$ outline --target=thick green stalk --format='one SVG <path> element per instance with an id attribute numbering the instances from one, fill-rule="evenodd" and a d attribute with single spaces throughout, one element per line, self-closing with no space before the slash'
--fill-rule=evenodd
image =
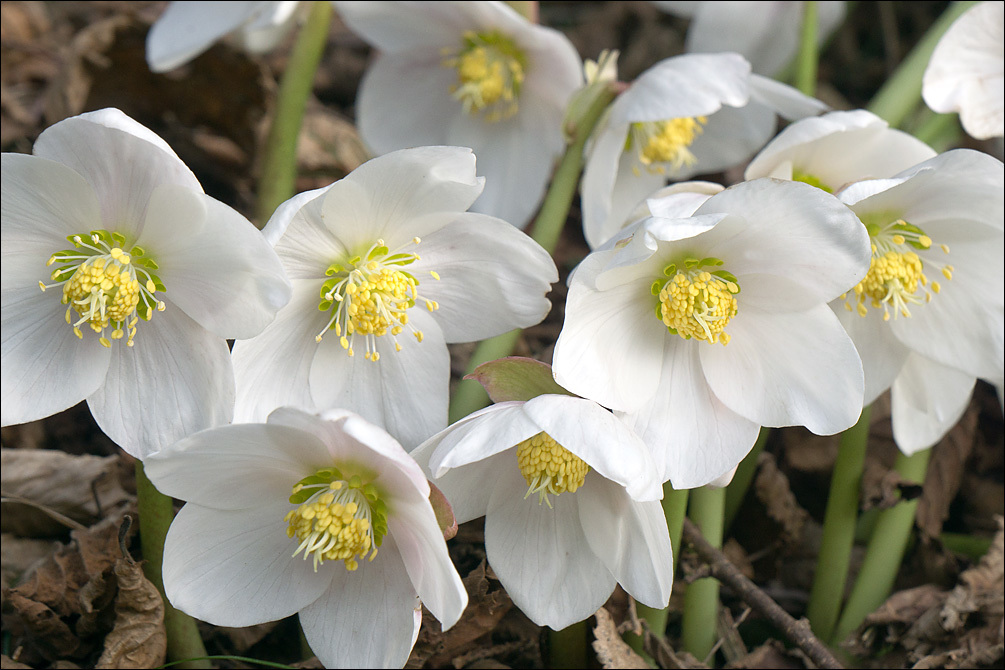
<path id="1" fill-rule="evenodd" d="M 680 545 L 684 519 L 689 495 L 689 489 L 674 490 L 670 482 L 666 482 L 663 487 L 664 491 L 662 505 L 669 532 L 673 554 L 673 569 L 675 573 L 680 554 Z M 653 634 L 659 636 L 665 635 L 669 608 L 656 609 L 637 602 L 637 613 L 640 618 L 646 621 Z M 625 638 L 627 643 L 638 653 L 648 660 L 650 660 L 644 651 L 644 638 L 627 632 Z"/>
<path id="2" fill-rule="evenodd" d="M 772 429 L 766 427 L 762 427 L 754 444 L 747 456 L 741 461 L 730 483 L 726 489 L 724 528 L 729 529 L 736 517 L 749 489 L 757 470 L 757 464 L 760 454 L 763 450 Z"/>
<path id="3" fill-rule="evenodd" d="M 918 499 L 908 501 L 901 501 L 881 513 L 867 548 L 865 557 L 852 591 L 831 640 L 832 646 L 837 646 L 862 623 L 866 616 L 877 609 L 891 593 L 913 528 Z M 905 480 L 920 483 L 924 482 L 931 449 L 927 449 L 910 456 L 898 455 L 894 470 Z"/>
<path id="4" fill-rule="evenodd" d="M 857 423 L 842 434 L 838 454 L 833 470 L 824 521 L 822 538 L 807 613 L 813 631 L 821 640 L 829 639 L 837 622 L 843 598 L 851 552 L 854 542 L 859 505 L 860 484 L 868 441 L 871 407 L 865 407 Z"/>
<path id="5" fill-rule="evenodd" d="M 578 122 L 578 127 L 569 129 L 572 139 L 554 176 L 541 209 L 533 224 L 531 237 L 548 252 L 552 253 L 566 221 L 584 163 L 583 153 L 587 139 L 606 108 L 614 98 L 615 92 L 612 87 L 603 95 L 598 95 Z M 488 395 L 477 381 L 462 379 L 457 385 L 449 408 L 449 422 L 453 423 L 488 404 Z M 468 375 L 481 363 L 510 355 L 520 335 L 519 329 L 479 342 L 469 362 L 467 370 Z"/>
<path id="6" fill-rule="evenodd" d="M 691 583 L 685 593 L 682 626 L 682 644 L 684 649 L 701 661 L 708 656 L 716 641 L 716 627 L 719 603 L 719 583 L 715 578 L 707 577 Z M 702 487 L 691 491 L 688 516 L 696 524 L 707 541 L 715 548 L 721 548 L 723 539 L 723 529 L 725 498 L 725 488 Z"/>
<path id="7" fill-rule="evenodd" d="M 884 119 L 893 127 L 900 127 L 921 102 L 922 77 L 938 41 L 952 23 L 963 13 L 976 2 L 952 2 L 944 12 L 876 94 L 868 106 L 868 110 Z"/>
<path id="8" fill-rule="evenodd" d="M 307 101 L 311 93 L 316 71 L 326 43 L 333 9 L 330 2 L 317 1 L 313 3 L 308 17 L 301 29 L 290 55 L 280 83 L 274 116 L 263 154 L 260 180 L 258 185 L 257 220 L 259 227 L 263 227 L 277 207 L 294 195 L 297 166 L 297 143 Z"/>
<path id="9" fill-rule="evenodd" d="M 586 620 L 573 624 L 561 630 L 549 632 L 548 668 L 561 669 L 588 668 L 588 641 Z"/>
<path id="10" fill-rule="evenodd" d="M 199 633 L 195 620 L 172 606 L 164 595 L 162 568 L 165 537 L 174 516 L 172 499 L 160 492 L 146 476 L 141 462 L 137 460 L 135 469 L 141 545 L 144 561 L 143 569 L 146 576 L 156 587 L 161 595 L 165 605 L 164 622 L 167 639 L 167 660 L 200 659 L 177 664 L 182 668 L 211 668 L 211 664 L 205 659 L 207 653 Z"/>
<path id="11" fill-rule="evenodd" d="M 803 2 L 803 18 L 800 49 L 797 62 L 796 86 L 803 94 L 815 97 L 817 78 L 819 51 L 818 33 L 819 29 L 818 10 L 818 3 L 814 1 Z"/>

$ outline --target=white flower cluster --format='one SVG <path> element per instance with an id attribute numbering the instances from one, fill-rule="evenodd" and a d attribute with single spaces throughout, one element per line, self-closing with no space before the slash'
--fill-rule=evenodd
<path id="1" fill-rule="evenodd" d="M 477 341 L 541 322 L 552 307 L 546 296 L 559 274 L 549 253 L 521 231 L 538 209 L 564 142 L 563 118 L 584 77 L 579 54 L 560 32 L 533 24 L 501 2 L 336 2 L 342 20 L 379 52 L 363 79 L 356 109 L 361 136 L 378 156 L 328 187 L 299 194 L 279 207 L 263 230 L 204 192 L 196 178 L 161 138 L 114 108 L 57 122 L 37 139 L 33 155 L 2 154 L 2 413 L 4 426 L 43 418 L 86 400 L 100 428 L 144 466 L 161 492 L 187 501 L 166 538 L 165 593 L 177 608 L 213 624 L 242 627 L 299 613 L 307 640 L 327 667 L 401 667 L 413 649 L 424 605 L 447 628 L 459 620 L 468 598 L 448 553 L 427 477 L 442 491 L 459 523 L 484 516 L 487 558 L 513 600 L 535 623 L 559 629 L 592 615 L 619 585 L 646 606 L 666 608 L 673 580 L 671 543 L 660 501 L 665 481 L 680 490 L 723 480 L 749 452 L 761 426 L 804 426 L 818 435 L 845 431 L 884 390 L 892 389 L 894 437 L 906 454 L 934 445 L 962 415 L 977 378 L 1003 384 L 1003 169 L 1000 160 L 965 148 L 941 154 L 864 110 L 824 113 L 825 105 L 757 73 L 740 53 L 691 53 L 663 60 L 620 89 L 587 144 L 581 192 L 585 239 L 593 250 L 573 271 L 552 367 L 513 360 L 486 373 L 484 382 L 496 403 L 448 426 L 449 343 Z M 154 70 L 176 68 L 234 30 L 254 49 L 270 48 L 299 15 L 296 3 L 172 3 L 150 33 L 147 56 Z M 966 128 L 977 136 L 1001 134 L 1001 3 L 985 3 L 998 39 L 997 95 L 985 98 L 950 62 L 974 34 L 960 21 L 937 51 L 926 79 L 926 100 L 940 111 L 960 108 Z M 676 181 L 740 166 L 757 152 L 739 184 Z M 843 17 L 843 3 L 823 3 L 829 29 Z M 756 69 L 773 74 L 790 56 L 771 55 Z M 774 138 L 779 115 L 794 122 Z M 711 22 L 713 2 L 694 19 Z"/>

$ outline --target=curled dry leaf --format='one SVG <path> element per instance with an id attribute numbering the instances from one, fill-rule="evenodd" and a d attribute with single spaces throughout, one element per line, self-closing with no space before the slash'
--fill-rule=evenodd
<path id="1" fill-rule="evenodd" d="M 963 417 L 933 449 L 916 515 L 917 525 L 928 538 L 935 538 L 941 533 L 943 524 L 949 516 L 949 508 L 959 492 L 965 472 L 967 462 L 974 448 L 977 431 L 979 411 L 977 406 L 972 403 Z"/>
<path id="2" fill-rule="evenodd" d="M 53 450 L 0 449 L 0 490 L 5 499 L 1 525 L 3 531 L 24 537 L 46 537 L 65 533 L 68 523 L 57 518 L 61 515 L 84 526 L 90 525 L 132 498 L 122 488 L 118 475 L 118 456 L 105 457 L 89 455 L 76 456 Z M 30 504 L 7 500 L 27 500 Z"/>
<path id="3" fill-rule="evenodd" d="M 754 486 L 757 497 L 764 504 L 767 515 L 781 526 L 780 540 L 785 547 L 794 547 L 798 542 L 809 515 L 798 503 L 790 488 L 788 477 L 778 468 L 772 455 L 763 451 L 758 458 L 758 469 Z"/>
<path id="4" fill-rule="evenodd" d="M 602 667 L 606 669 L 629 668 L 643 668 L 647 667 L 645 660 L 630 647 L 621 637 L 610 613 L 603 606 L 595 613 L 596 625 L 593 630 L 594 634 L 593 648 Z"/>

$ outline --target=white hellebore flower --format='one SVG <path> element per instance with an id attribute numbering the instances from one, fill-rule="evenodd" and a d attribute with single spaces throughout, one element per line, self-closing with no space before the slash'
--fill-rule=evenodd
<path id="1" fill-rule="evenodd" d="M 1005 345 L 1005 257 L 1003 231 L 1005 188 L 1002 162 L 983 153 L 962 149 L 942 154 L 889 178 L 859 182 L 844 189 L 838 196 L 857 214 L 870 235 L 873 259 L 868 275 L 843 298 L 832 305 L 861 354 L 865 375 L 864 402 L 868 404 L 887 388 L 892 388 L 892 419 L 895 442 L 907 455 L 936 444 L 965 411 L 977 377 L 999 384 L 1003 376 L 1003 349 Z"/>
<path id="2" fill-rule="evenodd" d="M 936 155 L 933 149 L 910 134 L 889 127 L 886 121 L 866 110 L 828 112 L 822 116 L 803 119 L 792 123 L 762 149 L 746 168 L 745 175 L 746 180 L 767 177 L 806 182 L 833 194 L 850 183 L 867 179 L 890 177 Z"/>
<path id="3" fill-rule="evenodd" d="M 455 147 L 420 147 L 376 157 L 331 186 L 297 196 L 278 208 L 263 232 L 274 246 L 293 283 L 293 298 L 260 336 L 236 344 L 233 351 L 237 388 L 236 421 L 261 421 L 276 407 L 288 405 L 312 409 L 349 408 L 385 428 L 410 449 L 446 426 L 449 372 L 448 342 L 474 341 L 538 323 L 551 308 L 545 296 L 558 274 L 550 255 L 529 237 L 501 219 L 465 211 L 480 194 L 484 180 L 475 176 L 475 156 L 467 149 Z"/>
<path id="4" fill-rule="evenodd" d="M 704 485 L 735 467 L 753 445 L 760 426 L 803 425 L 817 434 L 832 434 L 853 425 L 861 412 L 863 384 L 861 364 L 849 337 L 827 304 L 863 278 L 869 269 L 868 237 L 858 219 L 836 198 L 802 183 L 764 179 L 742 183 L 707 198 L 694 212 L 677 204 L 694 202 L 694 194 L 684 193 L 647 203 L 653 215 L 622 231 L 620 239 L 589 255 L 570 276 L 565 321 L 554 352 L 554 379 L 566 389 L 618 411 L 654 451 L 660 475 L 677 489 Z"/>
<path id="5" fill-rule="evenodd" d="M 792 120 L 821 112 L 825 105 L 785 85 L 751 73 L 749 63 L 736 53 L 682 55 L 661 61 L 642 74 L 614 102 L 592 137 L 581 187 L 585 239 L 595 249 L 616 234 L 632 209 L 671 179 L 680 181 L 698 173 L 711 173 L 736 165 L 753 155 L 776 132 L 776 113 Z"/>
<path id="6" fill-rule="evenodd" d="M 86 399 L 100 429 L 129 453 L 140 458 L 193 432 L 232 420 L 234 398 L 233 372 L 226 338 L 249 338 L 261 332 L 290 297 L 290 287 L 275 253 L 256 228 L 236 211 L 204 194 L 198 180 L 161 138 L 114 108 L 66 119 L 43 132 L 34 145 L 34 155 L 2 154 L 2 425 L 42 419 Z"/>
<path id="7" fill-rule="evenodd" d="M 937 44 L 923 77 L 922 94 L 927 105 L 934 111 L 943 113 L 958 112 L 964 129 L 973 137 L 981 139 L 1005 136 L 1005 3 L 997 1 L 982 2 L 969 9 L 952 24 Z"/>
<path id="8" fill-rule="evenodd" d="M 672 551 L 665 518 L 659 500 L 663 496 L 645 444 L 612 414 L 591 401 L 570 396 L 545 394 L 527 401 L 499 402 L 462 419 L 414 450 L 416 460 L 436 477 L 435 482 L 450 502 L 459 524 L 485 515 L 485 542 L 487 559 L 515 604 L 535 623 L 561 629 L 593 614 L 609 597 L 618 583 L 634 598 L 658 610 L 667 607 L 672 585 Z"/>
<path id="9" fill-rule="evenodd" d="M 172 1 L 148 32 L 146 45 L 146 56 L 149 67 L 155 72 L 165 72 L 185 64 L 209 49 L 216 41 L 233 32 L 243 47 L 251 53 L 263 53 L 275 48 L 292 27 L 297 16 L 298 1 L 229 1 Z"/>
<path id="10" fill-rule="evenodd" d="M 688 53 L 716 53 L 726 51 L 738 52 L 750 62 L 755 73 L 774 77 L 787 66 L 796 55 L 799 45 L 806 2 L 787 1 L 718 1 L 653 1 L 654 5 L 667 12 L 690 18 L 685 47 Z M 818 9 L 817 42 L 822 43 L 843 22 L 847 4 L 841 0 L 816 2 Z"/>
<path id="11" fill-rule="evenodd" d="M 430 486 L 419 466 L 387 432 L 342 409 L 317 416 L 283 407 L 270 416 L 267 424 L 235 424 L 199 432 L 146 460 L 146 474 L 163 493 L 188 501 L 173 521 L 165 541 L 163 571 L 165 592 L 174 607 L 214 625 L 240 627 L 281 619 L 298 612 L 306 640 L 326 668 L 403 667 L 415 642 L 421 619 L 420 600 L 447 629 L 458 620 L 467 603 L 467 593 L 450 559 L 429 498 Z"/>
<path id="12" fill-rule="evenodd" d="M 540 204 L 554 164 L 564 149 L 563 121 L 569 97 L 582 85 L 582 63 L 573 45 L 558 31 L 531 23 L 502 2 L 336 2 L 339 13 L 347 25 L 380 52 L 365 74 L 357 100 L 357 120 L 362 138 L 377 154 L 420 145 L 451 145 L 471 147 L 479 158 L 479 167 L 487 180 L 485 191 L 472 209 L 499 217 L 523 229 Z"/>

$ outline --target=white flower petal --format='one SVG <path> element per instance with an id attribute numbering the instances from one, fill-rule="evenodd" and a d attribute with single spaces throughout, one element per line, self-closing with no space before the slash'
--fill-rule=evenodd
<path id="1" fill-rule="evenodd" d="M 422 602 L 441 623 L 444 631 L 454 625 L 460 617 L 468 602 L 468 596 L 461 580 L 449 557 L 445 541 L 427 497 L 406 501 L 399 493 L 395 498 L 395 505 L 388 519 L 388 526 L 404 562 L 406 570 Z"/>
<path id="2" fill-rule="evenodd" d="M 145 472 L 163 494 L 207 507 L 230 510 L 256 507 L 264 500 L 286 500 L 291 495 L 293 486 L 307 475 L 332 465 L 325 444 L 302 431 L 283 425 L 249 424 L 234 424 L 196 433 L 147 457 L 144 462 Z"/>
<path id="3" fill-rule="evenodd" d="M 582 203 L 584 234 L 591 248 L 596 249 L 609 239 L 628 222 L 612 215 L 615 184 L 617 180 L 629 126 L 628 122 L 612 125 L 609 118 L 601 121 L 588 147 L 580 192 Z"/>
<path id="4" fill-rule="evenodd" d="M 662 507 L 658 501 L 638 502 L 632 499 L 622 487 L 609 480 L 593 477 L 577 493 L 583 529 L 591 549 L 604 563 L 621 586 L 635 599 L 650 607 L 663 610 L 667 607 L 673 583 L 673 556 L 667 524 Z"/>
<path id="5" fill-rule="evenodd" d="M 439 309 L 432 315 L 440 325 L 447 342 L 477 341 L 517 328 L 525 328 L 540 322 L 552 307 L 546 296 L 552 283 L 558 281 L 558 274 L 551 256 L 533 240 L 501 219 L 470 213 L 458 213 L 454 222 L 424 238 L 418 249 L 421 259 L 409 269 L 421 281 L 420 294 L 439 303 Z M 429 271 L 437 272 L 439 279 L 426 276 Z"/>
<path id="6" fill-rule="evenodd" d="M 697 215 L 721 212 L 742 214 L 725 219 L 706 235 L 710 241 L 702 253 L 722 259 L 726 263 L 723 267 L 738 276 L 749 274 L 771 274 L 784 276 L 802 286 L 820 302 L 827 302 L 846 292 L 865 276 L 869 268 L 870 250 L 868 234 L 856 216 L 836 198 L 816 188 L 802 183 L 761 179 L 739 184 L 710 198 L 696 211 Z M 797 304 L 794 309 L 806 308 L 804 304 Z M 740 302 L 745 287 L 741 284 Z"/>
<path id="7" fill-rule="evenodd" d="M 246 339 L 259 333 L 274 319 L 277 311 L 290 300 L 291 288 L 276 254 L 258 230 L 239 213 L 209 196 L 176 185 L 164 185 L 154 189 L 148 205 L 143 233 L 137 241 L 159 265 L 158 273 L 168 290 L 164 295 L 203 327 L 223 338 Z"/>
<path id="8" fill-rule="evenodd" d="M 327 192 L 331 185 L 329 186 L 302 192 L 289 199 L 278 206 L 262 229 L 261 233 L 268 243 L 274 247 L 283 236 L 288 228 L 293 218 L 297 216 L 306 206 Z M 319 205 L 315 211 L 319 214 L 320 210 Z"/>
<path id="9" fill-rule="evenodd" d="M 293 506 L 284 498 L 249 509 L 237 510 L 211 509 L 190 503 L 184 506 L 172 523 L 165 540 L 163 572 L 166 595 L 172 604 L 193 617 L 220 626 L 241 627 L 280 619 L 300 611 L 322 596 L 332 580 L 333 572 L 345 569 L 337 563 L 322 566 L 315 573 L 312 562 L 301 555 L 293 557 L 298 542 L 287 536 L 284 516 Z"/>
<path id="10" fill-rule="evenodd" d="M 122 233 L 129 237 L 139 234 L 145 215 L 147 204 L 154 189 L 161 184 L 176 184 L 202 193 L 202 188 L 192 172 L 160 137 L 116 109 L 106 109 L 69 118 L 48 128 L 38 137 L 33 150 L 35 155 L 67 165 L 83 177 L 95 191 L 101 210 L 101 227 Z"/>
<path id="11" fill-rule="evenodd" d="M 310 389 L 315 405 L 321 408 L 349 407 L 369 421 L 382 426 L 407 448 L 413 448 L 447 425 L 447 413 L 449 370 L 449 355 L 438 325 L 430 314 L 419 307 L 409 312 L 410 323 L 425 334 L 421 344 L 403 332 L 401 337 L 402 351 L 396 352 L 388 335 L 376 339 L 376 347 L 380 355 L 378 362 L 364 360 L 365 343 L 357 339 L 355 355 L 349 358 L 333 336 L 326 337 L 318 347 L 310 371 Z"/>
<path id="12" fill-rule="evenodd" d="M 515 461 L 515 454 L 507 450 L 475 462 L 445 471 L 434 482 L 450 503 L 457 523 L 462 524 L 486 515 L 493 483 L 500 468 L 511 467 Z M 421 446 L 410 454 L 424 467 L 432 480 L 432 474 L 427 461 L 432 449 L 423 450 Z"/>
<path id="13" fill-rule="evenodd" d="M 419 621 L 414 612 L 419 606 L 419 600 L 393 539 L 389 535 L 373 561 L 363 561 L 356 571 L 347 571 L 339 564 L 324 567 L 332 572 L 331 586 L 321 597 L 301 610 L 300 621 L 305 637 L 325 668 L 403 668 L 411 651 Z"/>
<path id="14" fill-rule="evenodd" d="M 512 471 L 499 472 L 485 522 L 485 542 L 488 561 L 514 603 L 535 623 L 559 630 L 588 617 L 607 601 L 615 585 L 615 579 L 600 560 L 590 549 L 582 529 L 576 494 L 562 494 L 551 497 L 553 508 L 540 504 L 535 496 L 524 499 L 526 486 L 515 462 Z"/>
<path id="15" fill-rule="evenodd" d="M 776 111 L 762 104 L 752 101 L 743 107 L 725 107 L 709 117 L 702 133 L 696 137 L 690 148 L 696 159 L 692 165 L 684 166 L 673 174 L 673 179 L 687 179 L 696 174 L 717 172 L 739 164 L 748 159 L 761 148 L 773 135 L 777 126 Z"/>
<path id="16" fill-rule="evenodd" d="M 152 72 L 164 72 L 175 68 L 191 60 L 205 51 L 217 40 L 248 22 L 261 10 L 260 6 L 273 3 L 247 2 L 171 2 L 149 31 L 146 43 L 146 60 Z"/>
<path id="17" fill-rule="evenodd" d="M 448 469 L 477 463 L 509 449 L 541 432 L 542 428 L 523 412 L 523 402 L 512 401 L 493 404 L 462 419 L 428 441 L 435 451 L 431 454 L 429 463 L 432 474 L 440 478 Z"/>
<path id="18" fill-rule="evenodd" d="M 199 430 L 230 422 L 233 413 L 234 385 L 230 356 L 226 341 L 200 327 L 179 309 L 169 303 L 165 312 L 155 312 L 151 323 L 140 323 L 133 347 L 123 347 L 121 339 L 113 344 L 111 360 L 104 385 L 87 399 L 94 418 L 104 433 L 130 454 L 140 459 Z"/>
<path id="19" fill-rule="evenodd" d="M 567 299 L 565 321 L 553 353 L 553 371 L 556 381 L 571 392 L 610 408 L 628 411 L 636 410 L 655 392 L 660 372 L 653 362 L 662 350 L 666 332 L 662 323 L 654 317 L 649 285 L 637 282 L 614 287 L 602 292 L 591 289 L 579 273 L 571 281 Z"/>
<path id="20" fill-rule="evenodd" d="M 417 49 L 451 47 L 460 46 L 460 36 L 466 31 L 476 27 L 471 15 L 478 9 L 444 2 L 334 2 L 342 19 L 351 29 L 376 48 L 387 53 L 411 52 Z"/>
<path id="21" fill-rule="evenodd" d="M 614 415 L 599 405 L 587 399 L 557 395 L 542 395 L 527 401 L 523 406 L 524 413 L 536 422 L 554 440 L 584 461 L 606 479 L 614 481 L 624 488 L 637 500 L 658 500 L 662 498 L 662 481 L 657 478 L 646 445 Z"/>
<path id="22" fill-rule="evenodd" d="M 264 422 L 274 408 L 286 405 L 295 406 L 310 410 L 316 409 L 310 393 L 309 380 L 310 369 L 318 349 L 323 346 L 334 346 L 342 351 L 332 333 L 321 344 L 315 343 L 315 336 L 323 330 L 329 317 L 317 309 L 319 300 L 318 281 L 295 280 L 292 299 L 289 304 L 278 312 L 275 321 L 256 337 L 235 342 L 232 352 L 236 395 L 234 422 Z"/>
<path id="23" fill-rule="evenodd" d="M 693 488 L 707 484 L 737 465 L 751 449 L 758 435 L 759 425 L 742 417 L 723 404 L 710 389 L 703 376 L 697 348 L 703 342 L 669 342 L 662 358 L 660 386 L 648 402 L 635 412 L 628 414 L 616 413 L 650 445 L 660 480 L 671 482 L 675 489 Z"/>
<path id="24" fill-rule="evenodd" d="M 892 387 L 891 401 L 894 438 L 900 450 L 909 455 L 934 445 L 959 421 L 967 407 L 976 381 L 972 375 L 942 365 L 912 352 Z"/>
<path id="25" fill-rule="evenodd" d="M 768 314 L 749 309 L 733 318 L 729 325 L 731 340 L 727 346 L 700 346 L 701 365 L 709 385 L 719 399 L 734 411 L 759 424 L 769 426 L 803 425 L 816 434 L 831 434 L 847 429 L 855 423 L 861 413 L 864 381 L 861 363 L 854 346 L 831 309 L 823 304 L 801 313 Z"/>
<path id="26" fill-rule="evenodd" d="M 751 101 L 759 103 L 769 108 L 787 120 L 791 121 L 816 115 L 829 109 L 826 104 L 815 98 L 806 95 L 792 87 L 770 78 L 757 74 L 752 74 L 749 82 L 750 88 Z"/>
<path id="27" fill-rule="evenodd" d="M 900 372 L 911 350 L 895 336 L 888 322 L 883 321 L 881 310 L 870 309 L 864 318 L 855 311 L 845 309 L 843 300 L 832 302 L 831 307 L 851 338 L 862 361 L 864 376 L 864 406 L 872 404 L 880 394 L 889 388 Z"/>
<path id="28" fill-rule="evenodd" d="M 6 426 L 41 419 L 73 406 L 91 394 L 103 384 L 108 369 L 111 351 L 101 346 L 88 327 L 82 339 L 78 339 L 64 319 L 66 307 L 60 304 L 56 288 L 42 294 L 37 285 L 20 288 L 4 288 L 2 295 L 3 328 L 0 361 L 0 392 L 2 396 L 2 425 Z"/>

